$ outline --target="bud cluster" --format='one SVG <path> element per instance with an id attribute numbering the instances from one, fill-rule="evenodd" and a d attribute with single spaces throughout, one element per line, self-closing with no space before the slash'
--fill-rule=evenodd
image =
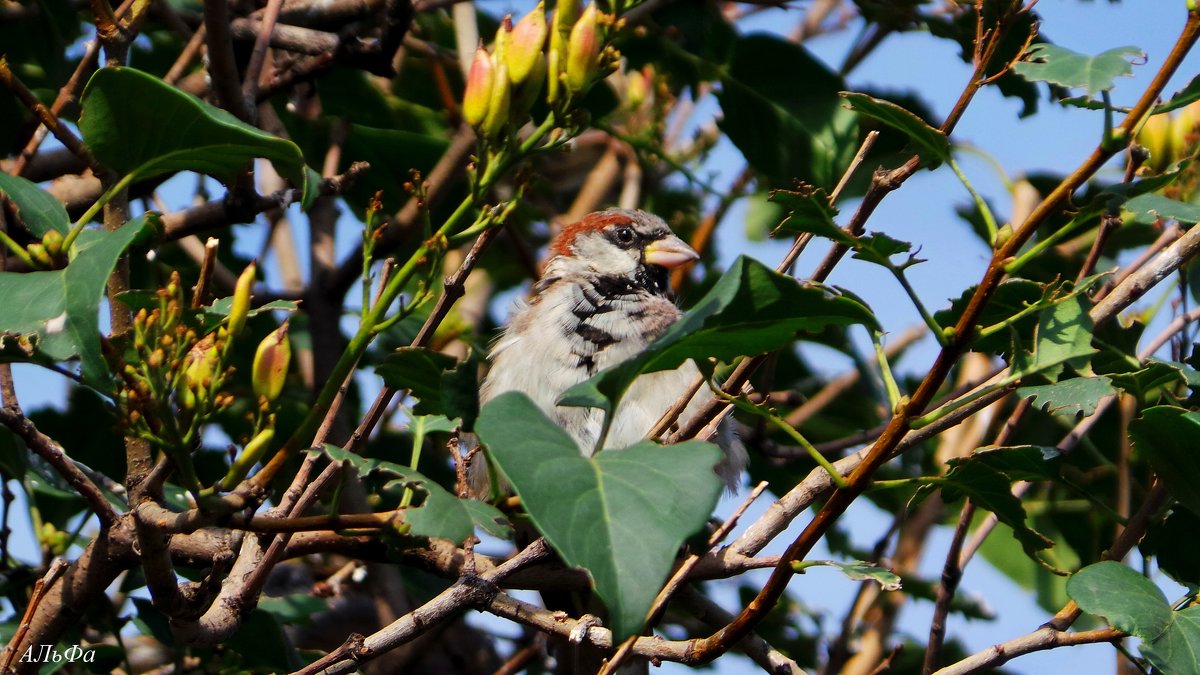
<path id="1" fill-rule="evenodd" d="M 463 102 L 463 117 L 484 138 L 495 141 L 525 122 L 536 99 L 545 88 L 547 102 L 553 110 L 565 112 L 578 103 L 595 82 L 614 69 L 619 57 L 614 48 L 605 45 L 606 28 L 613 23 L 612 17 L 601 13 L 594 3 L 581 11 L 580 0 L 559 0 L 552 22 L 547 22 L 545 4 L 543 0 L 514 26 L 511 16 L 505 17 L 498 30 L 490 52 L 481 45 L 477 49 L 468 73 Z"/>
<path id="2" fill-rule="evenodd" d="M 144 307 L 137 312 L 123 351 L 108 349 L 118 380 L 117 398 L 123 425 L 132 434 L 162 448 L 184 463 L 212 414 L 231 407 L 236 397 L 225 388 L 234 370 L 229 364 L 233 341 L 243 332 L 250 313 L 251 291 L 257 269 L 253 262 L 239 277 L 231 300 L 230 313 L 222 325 L 204 324 L 201 313 L 187 308 L 179 275 L 174 272 L 166 286 L 155 293 L 156 306 Z M 286 322 L 260 342 L 255 355 L 251 382 L 257 404 L 253 406 L 254 436 L 235 465 L 241 480 L 271 443 L 274 425 L 273 404 L 282 392 L 290 365 L 291 349 Z"/>
<path id="3" fill-rule="evenodd" d="M 156 292 L 157 306 L 139 309 L 133 320 L 131 343 L 123 354 L 114 356 L 118 381 L 118 401 L 123 425 L 138 436 L 165 447 L 183 445 L 194 420 L 233 403 L 232 395 L 219 393 L 222 382 L 232 371 L 223 365 L 222 348 L 228 340 L 228 331 L 223 327 L 207 335 L 201 335 L 197 322 L 186 309 L 182 286 L 178 273 L 173 273 L 167 285 Z"/>
<path id="4" fill-rule="evenodd" d="M 28 244 L 26 250 L 31 260 L 41 269 L 54 269 L 63 267 L 66 262 L 66 253 L 63 246 L 65 239 L 61 232 L 51 229 L 45 233 L 40 241 Z"/>

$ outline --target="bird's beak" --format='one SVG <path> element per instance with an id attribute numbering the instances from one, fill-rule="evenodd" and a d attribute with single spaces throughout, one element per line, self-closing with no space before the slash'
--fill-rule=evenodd
<path id="1" fill-rule="evenodd" d="M 672 235 L 655 241 L 646 247 L 644 258 L 647 263 L 667 268 L 673 268 L 701 257 L 697 252 L 676 236 Z"/>

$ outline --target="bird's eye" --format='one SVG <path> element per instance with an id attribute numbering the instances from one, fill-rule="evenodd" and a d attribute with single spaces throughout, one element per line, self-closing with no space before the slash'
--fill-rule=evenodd
<path id="1" fill-rule="evenodd" d="M 624 244 L 628 244 L 634 242 L 635 235 L 632 229 L 627 227 L 621 227 L 616 230 L 615 234 L 618 242 Z"/>

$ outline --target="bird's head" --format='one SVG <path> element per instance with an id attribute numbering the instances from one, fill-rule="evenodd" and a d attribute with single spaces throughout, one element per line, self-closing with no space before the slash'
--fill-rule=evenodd
<path id="1" fill-rule="evenodd" d="M 698 254 L 677 236 L 661 218 L 641 210 L 612 209 L 589 214 L 579 221 L 565 227 L 552 243 L 550 265 L 558 275 L 591 275 L 626 278 L 660 293 L 667 293 L 667 270 L 699 258 Z"/>

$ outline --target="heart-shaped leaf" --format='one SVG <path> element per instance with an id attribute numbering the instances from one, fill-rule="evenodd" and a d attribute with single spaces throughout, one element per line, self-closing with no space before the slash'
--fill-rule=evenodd
<path id="1" fill-rule="evenodd" d="M 569 435 L 555 424 L 524 393 L 508 392 L 487 403 L 480 415 L 476 429 L 502 474 L 520 497 L 533 522 L 568 564 L 589 570 L 597 593 L 609 610 L 611 626 L 618 641 L 639 632 L 654 598 L 666 579 L 680 544 L 703 526 L 716 504 L 723 485 L 713 470 L 722 453 L 715 445 L 694 441 L 668 447 L 645 442 L 620 450 L 606 450 L 591 458 L 583 456 Z"/>
<path id="2" fill-rule="evenodd" d="M 309 207 L 318 187 L 309 178 L 301 151 L 295 144 L 243 122 L 230 114 L 133 67 L 99 68 L 87 84 L 81 99 L 82 109 L 79 126 L 86 144 L 101 163 L 124 175 L 139 179 L 176 171 L 196 171 L 226 181 L 235 176 L 249 160 L 259 157 L 270 160 L 278 173 L 302 191 L 304 208 Z"/>

